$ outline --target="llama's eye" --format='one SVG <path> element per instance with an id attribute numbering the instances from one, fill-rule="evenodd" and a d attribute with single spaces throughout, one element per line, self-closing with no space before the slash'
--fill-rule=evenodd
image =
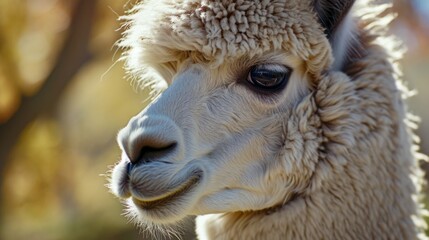
<path id="1" fill-rule="evenodd" d="M 261 65 L 257 65 L 251 68 L 247 77 L 247 81 L 255 87 L 262 90 L 278 90 L 284 88 L 286 85 L 293 70 L 283 65 L 275 64 L 263 64 Z"/>

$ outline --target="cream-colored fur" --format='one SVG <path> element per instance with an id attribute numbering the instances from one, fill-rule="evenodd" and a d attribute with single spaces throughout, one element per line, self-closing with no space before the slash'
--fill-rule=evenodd
<path id="1" fill-rule="evenodd" d="M 421 179 L 411 138 L 410 124 L 403 101 L 407 91 L 400 80 L 396 62 L 401 53 L 395 41 L 384 32 L 390 16 L 383 13 L 387 6 L 361 0 L 339 29 L 347 33 L 337 34 L 337 41 L 327 38 L 312 6 L 314 0 L 240 1 L 214 0 L 149 0 L 137 5 L 127 19 L 128 28 L 120 45 L 126 49 L 127 68 L 144 85 L 151 85 L 158 90 L 166 89 L 150 106 L 133 118 L 119 134 L 118 141 L 123 152 L 122 159 L 114 168 L 110 187 L 116 195 L 127 200 L 130 215 L 143 225 L 170 226 L 190 215 L 197 215 L 197 234 L 200 239 L 409 239 L 423 238 L 424 225 L 417 199 Z M 250 68 L 258 64 L 286 65 L 293 71 L 286 88 L 278 94 L 259 94 L 244 84 Z M 346 40 L 355 43 L 350 49 L 345 45 L 336 45 Z"/>

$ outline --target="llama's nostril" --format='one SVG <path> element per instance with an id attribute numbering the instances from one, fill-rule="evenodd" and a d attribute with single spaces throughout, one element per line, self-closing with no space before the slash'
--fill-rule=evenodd
<path id="1" fill-rule="evenodd" d="M 121 130 L 118 135 L 118 142 L 124 155 L 124 157 L 130 161 L 132 165 L 141 164 L 154 161 L 160 161 L 169 162 L 176 158 L 183 152 L 180 151 L 183 138 L 180 128 L 170 119 L 164 116 L 148 116 L 144 115 L 137 118 L 133 118 L 127 127 Z M 138 122 L 137 126 L 134 122 Z"/>
<path id="2" fill-rule="evenodd" d="M 139 163 L 147 163 L 155 160 L 159 160 L 161 158 L 166 156 L 170 153 L 173 152 L 177 145 L 177 144 L 178 143 L 174 142 L 173 143 L 165 144 L 164 146 L 160 145 L 154 146 L 149 145 L 141 147 L 140 153 L 136 159 L 131 160 L 132 165 Z"/>

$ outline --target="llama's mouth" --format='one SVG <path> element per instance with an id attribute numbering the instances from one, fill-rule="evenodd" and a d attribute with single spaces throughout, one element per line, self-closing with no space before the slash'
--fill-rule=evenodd
<path id="1" fill-rule="evenodd" d="M 184 197 L 195 188 L 195 187 L 199 182 L 201 177 L 200 175 L 196 175 L 191 177 L 187 182 L 182 185 L 170 194 L 160 199 L 150 201 L 146 201 L 138 199 L 139 198 L 133 197 L 131 198 L 133 203 L 139 208 L 147 211 L 154 210 L 166 207 L 172 203 L 178 201 Z"/>

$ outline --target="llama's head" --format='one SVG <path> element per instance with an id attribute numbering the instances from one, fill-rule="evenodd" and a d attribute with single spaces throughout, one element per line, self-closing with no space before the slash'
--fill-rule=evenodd
<path id="1" fill-rule="evenodd" d="M 151 105 L 130 120 L 129 124 L 119 132 L 118 140 L 122 153 L 122 159 L 113 170 L 111 188 L 116 195 L 127 200 L 130 210 L 140 221 L 164 224 L 175 222 L 189 215 L 243 211 L 257 211 L 285 204 L 299 194 L 309 194 L 316 186 L 316 174 L 323 174 L 318 163 L 324 151 L 326 137 L 321 137 L 321 115 L 330 110 L 328 105 L 337 104 L 341 101 L 327 102 L 317 98 L 316 90 L 323 92 L 321 82 L 327 71 L 335 65 L 340 66 L 341 56 L 334 51 L 343 51 L 336 39 L 342 39 L 343 33 L 338 32 L 353 1 L 293 0 L 261 1 L 201 1 L 193 0 L 165 1 L 153 0 L 137 6 L 133 14 L 128 17 L 129 27 L 121 44 L 128 49 L 126 57 L 127 65 L 132 73 L 157 88 L 164 86 L 169 86 Z M 328 136 L 340 143 L 351 139 L 346 136 Z M 331 114 L 329 121 L 342 117 Z M 339 60 L 333 61 L 333 53 Z"/>

